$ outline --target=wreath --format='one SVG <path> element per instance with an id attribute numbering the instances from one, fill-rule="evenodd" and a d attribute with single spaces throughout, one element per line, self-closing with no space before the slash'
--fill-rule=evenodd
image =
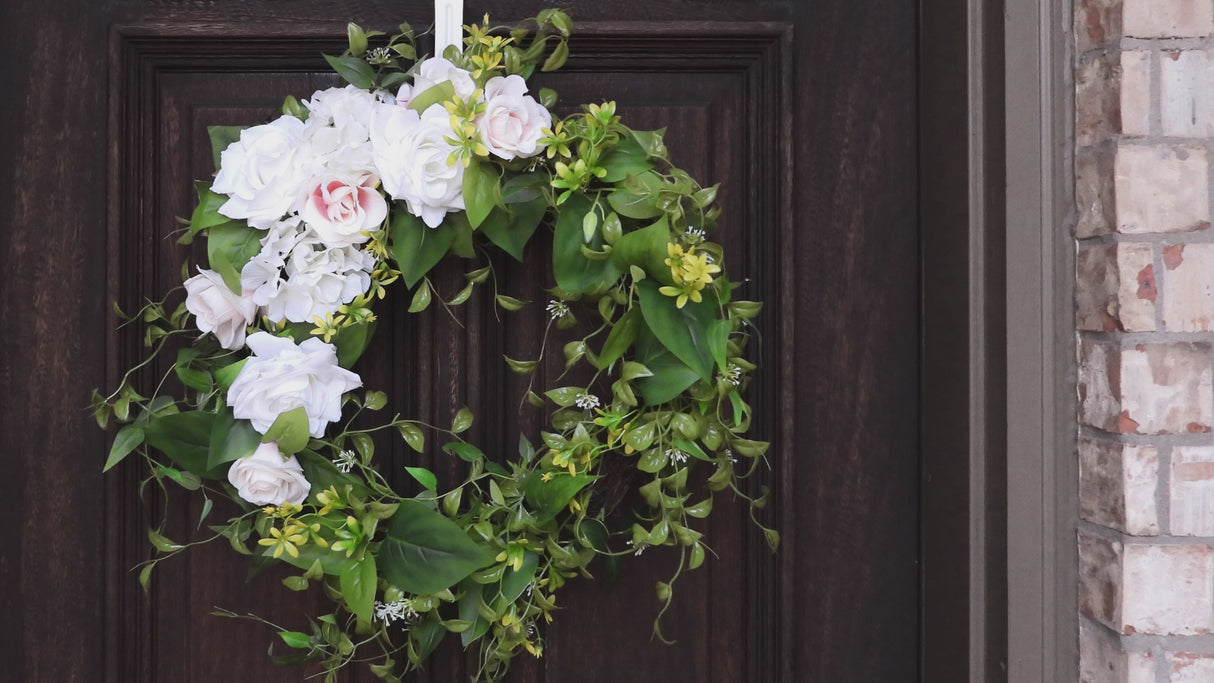
<path id="1" fill-rule="evenodd" d="M 533 70 L 554 71 L 567 59 L 571 20 L 551 8 L 517 27 L 465 26 L 464 48 L 419 61 L 412 29 L 405 23 L 394 36 L 349 24 L 347 52 L 325 58 L 349 85 L 317 91 L 304 102 L 288 96 L 279 117 L 261 126 L 210 129 L 218 173 L 197 186 L 199 201 L 179 242 L 205 238 L 208 267 L 183 273 L 184 288 L 124 319 L 143 323 L 148 354 L 108 397 L 94 391 L 94 412 L 102 428 L 119 422 L 105 470 L 137 452 L 148 466 L 147 482 L 203 492 L 202 525 L 216 498 L 231 499 L 243 513 L 210 528 L 212 537 L 185 545 L 166 538 L 163 524 L 147 533 L 158 554 L 141 565 L 139 580 L 146 590 L 156 563 L 199 543 L 222 539 L 260 563 L 284 562 L 303 571 L 283 581 L 293 591 L 321 583 L 334 609 L 311 620 L 309 632 L 277 629 L 293 660 L 320 659 L 331 681 L 346 663 L 371 660 L 373 673 L 390 682 L 421 664 L 448 632 L 480 648 L 476 680 L 499 680 L 518 651 L 540 656 L 561 587 L 601 556 L 637 555 L 650 546 L 676 546 L 680 552 L 675 576 L 657 584 L 656 638 L 678 574 L 701 565 L 709 548 L 697 527 L 711 512 L 714 492 L 729 489 L 756 509 L 765 499 L 746 496 L 738 483 L 760 463 L 768 444 L 743 437 L 751 418 L 743 393 L 754 365 L 743 356 L 760 303 L 735 298 L 720 246 L 710 241 L 718 216 L 715 186 L 704 187 L 669 162 L 661 131 L 635 131 L 622 124 L 614 103 L 592 104 L 561 120 L 553 120 L 554 91 L 527 94 Z M 567 369 L 581 367 L 590 381 L 574 386 L 532 387 L 522 397 L 537 409 L 551 409 L 546 431 L 520 442 L 517 458 L 491 457 L 462 437 L 474 418 L 464 407 L 445 428 L 401 417 L 374 419 L 389 401 L 354 371 L 377 323 L 372 307 L 398 279 L 413 292 L 409 311 L 464 304 L 478 287 L 493 287 L 496 307 L 513 312 L 526 303 L 497 290 L 495 251 L 518 260 L 535 234 L 551 235 L 552 268 L 543 345 L 537 358 L 504 359 L 514 373 L 533 375 L 554 334 L 581 335 L 563 346 Z M 412 496 L 394 490 L 376 464 L 374 433 L 396 433 L 419 454 L 438 435 L 443 452 L 467 462 L 463 481 L 444 483 L 428 468 L 405 467 L 416 484 Z M 603 464 L 631 469 L 636 510 L 614 512 L 601 494 Z M 471 262 L 462 291 L 441 298 L 427 274 Z M 136 389 L 140 373 L 161 356 L 165 374 L 147 395 Z M 763 529 L 774 551 L 779 534 Z"/>

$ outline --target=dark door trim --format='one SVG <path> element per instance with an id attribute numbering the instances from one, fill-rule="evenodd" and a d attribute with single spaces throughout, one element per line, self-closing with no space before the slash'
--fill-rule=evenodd
<path id="1" fill-rule="evenodd" d="M 920 202 L 923 321 L 922 514 L 922 681 L 1074 681 L 1077 677 L 1074 531 L 1076 514 L 1073 317 L 1073 195 L 1070 153 L 1072 139 L 1069 52 L 1070 3 L 1065 0 L 1033 0 L 1026 2 L 921 0 L 920 71 Z M 957 643 L 965 643 L 966 658 L 956 657 Z"/>

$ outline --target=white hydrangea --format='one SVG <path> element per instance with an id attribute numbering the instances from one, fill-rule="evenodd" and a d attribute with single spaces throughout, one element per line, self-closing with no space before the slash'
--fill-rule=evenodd
<path id="1" fill-rule="evenodd" d="M 370 286 L 370 273 L 375 267 L 375 257 L 353 246 L 330 248 L 314 231 L 296 217 L 271 226 L 262 242 L 262 251 L 251 259 L 242 270 L 242 286 L 256 304 L 263 307 L 266 317 L 272 321 L 311 322 L 317 317 L 324 317 L 368 290 Z"/>
<path id="2" fill-rule="evenodd" d="M 311 98 L 303 102 L 310 112 L 301 137 L 306 148 L 307 162 L 306 170 L 309 177 L 327 174 L 362 174 L 373 170 L 372 156 L 369 140 L 369 125 L 373 108 L 380 102 L 374 93 L 349 85 L 344 88 L 332 88 L 316 91 Z"/>

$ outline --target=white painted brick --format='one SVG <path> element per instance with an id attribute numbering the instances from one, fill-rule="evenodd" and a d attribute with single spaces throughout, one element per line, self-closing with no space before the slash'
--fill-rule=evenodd
<path id="1" fill-rule="evenodd" d="M 1206 654 L 1168 653 L 1167 657 L 1169 673 L 1168 678 L 1169 683 L 1209 683 L 1214 680 L 1214 656 Z"/>
<path id="2" fill-rule="evenodd" d="M 1198 50 L 1164 52 L 1161 59 L 1161 94 L 1160 103 L 1163 135 L 1187 137 L 1207 137 L 1214 133 L 1214 90 L 1209 86 L 1214 80 L 1214 60 L 1210 60 L 1210 53 Z"/>
<path id="3" fill-rule="evenodd" d="M 1171 459 L 1170 492 L 1170 514 L 1171 533 L 1177 535 L 1214 536 L 1214 446 L 1175 447 Z"/>
<path id="4" fill-rule="evenodd" d="M 1136 243 L 1122 243 L 1117 246 L 1116 267 L 1118 275 L 1117 316 L 1121 328 L 1126 331 L 1146 332 L 1156 330 L 1155 318 L 1157 295 L 1157 285 L 1154 270 L 1154 252 L 1151 245 Z"/>
<path id="5" fill-rule="evenodd" d="M 1150 134 L 1151 90 L 1150 53 L 1144 51 L 1126 50 L 1120 54 L 1121 79 L 1120 84 L 1120 110 L 1121 132 L 1126 135 L 1143 136 Z"/>
<path id="6" fill-rule="evenodd" d="M 1122 599 L 1121 612 L 1121 632 L 1172 635 L 1191 635 L 1209 633 L 1214 629 L 1214 550 L 1204 545 L 1124 545 L 1123 550 Z"/>
<path id="7" fill-rule="evenodd" d="M 1168 245 L 1163 250 L 1164 274 L 1160 288 L 1163 297 L 1162 318 L 1164 328 L 1170 331 L 1205 332 L 1214 329 L 1214 244 L 1206 243 Z"/>
<path id="8" fill-rule="evenodd" d="M 1121 352 L 1121 428 L 1124 433 L 1165 434 L 1201 433 L 1210 431 L 1214 420 L 1214 369 L 1211 364 L 1210 347 L 1206 344 L 1177 342 L 1169 344 L 1143 344 Z"/>
<path id="9" fill-rule="evenodd" d="M 1214 30 L 1214 6 L 1210 0 L 1124 0 L 1123 21 L 1124 35 L 1131 37 L 1150 38 L 1193 37 L 1209 36 Z"/>
<path id="10" fill-rule="evenodd" d="M 1205 147 L 1189 146 L 1122 146 L 1118 148 L 1114 164 L 1114 200 L 1118 231 L 1125 233 L 1156 233 L 1198 230 L 1209 227 L 1207 165 Z"/>

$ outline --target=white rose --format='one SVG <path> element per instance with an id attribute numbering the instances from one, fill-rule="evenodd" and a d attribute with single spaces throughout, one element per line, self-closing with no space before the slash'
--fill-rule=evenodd
<path id="1" fill-rule="evenodd" d="M 301 184 L 306 179 L 298 159 L 304 123 L 295 117 L 283 116 L 269 124 L 251 127 L 242 131 L 239 140 L 228 146 L 221 154 L 220 167 L 212 187 L 213 192 L 228 195 L 229 199 L 219 208 L 219 213 L 234 219 L 247 219 L 251 225 L 259 227 L 282 217 L 295 203 L 301 190 Z"/>
<path id="2" fill-rule="evenodd" d="M 430 88 L 444 82 L 451 82 L 456 95 L 465 100 L 470 99 L 476 90 L 476 85 L 468 71 L 458 67 L 448 60 L 441 57 L 433 57 L 422 62 L 415 74 L 411 97 L 415 97 L 423 93 Z"/>
<path id="3" fill-rule="evenodd" d="M 188 311 L 195 316 L 198 329 L 204 333 L 213 333 L 224 349 L 237 349 L 244 345 L 247 326 L 256 318 L 258 305 L 248 296 L 239 295 L 231 291 L 217 272 L 206 269 L 199 269 L 199 274 L 184 281 L 187 294 L 185 304 Z"/>
<path id="4" fill-rule="evenodd" d="M 304 104 L 310 111 L 303 135 L 303 139 L 309 155 L 307 172 L 316 175 L 331 173 L 365 173 L 372 169 L 371 152 L 369 144 L 369 125 L 371 112 L 379 101 L 374 94 L 351 85 L 344 88 L 331 88 L 317 91 Z"/>
<path id="5" fill-rule="evenodd" d="M 261 444 L 253 454 L 234 461 L 229 469 L 228 480 L 237 490 L 237 494 L 246 501 L 255 505 L 280 505 L 284 503 L 299 505 L 305 500 L 311 488 L 295 455 L 285 459 L 274 442 Z"/>
<path id="6" fill-rule="evenodd" d="M 486 111 L 477 118 L 476 123 L 483 142 L 491 153 L 506 160 L 533 156 L 541 150 L 539 143 L 543 129 L 551 126 L 551 114 L 538 102 L 526 94 L 527 88 L 524 79 L 516 74 L 505 77 L 494 77 L 487 82 L 484 89 Z"/>
<path id="7" fill-rule="evenodd" d="M 307 414 L 310 435 L 317 438 L 322 436 L 328 423 L 341 419 L 341 394 L 362 385 L 358 375 L 338 366 L 335 346 L 311 337 L 298 346 L 289 338 L 277 337 L 266 332 L 256 332 L 245 341 L 253 353 L 247 360 L 228 391 L 228 401 L 236 418 L 249 419 L 256 431 L 265 434 L 280 414 L 302 406 Z"/>
<path id="8" fill-rule="evenodd" d="M 301 200 L 300 215 L 328 247 L 339 248 L 367 242 L 370 233 L 379 229 L 387 215 L 387 205 L 382 195 L 375 189 L 379 179 L 372 174 L 353 175 L 330 175 L 319 178 L 314 186 Z"/>
<path id="9" fill-rule="evenodd" d="M 448 113 L 441 107 L 430 107 L 420 116 L 415 111 L 392 105 L 381 105 L 374 110 L 371 122 L 371 139 L 375 163 L 385 191 L 394 199 L 406 201 L 410 213 L 421 218 L 430 227 L 438 227 L 447 212 L 465 209 L 462 195 L 463 167 L 458 161 L 448 163 L 449 158 L 456 149 L 444 139 L 452 135 Z"/>

